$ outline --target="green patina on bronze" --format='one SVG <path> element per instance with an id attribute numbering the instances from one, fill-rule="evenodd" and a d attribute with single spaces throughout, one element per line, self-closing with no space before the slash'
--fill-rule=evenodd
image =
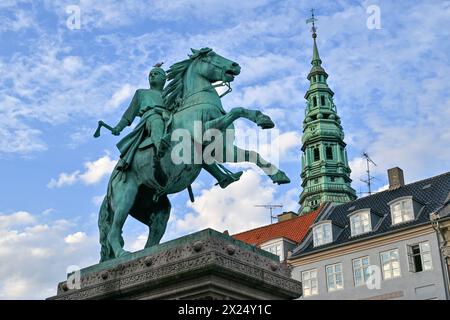
<path id="1" fill-rule="evenodd" d="M 203 151 L 210 145 L 212 141 L 197 140 L 198 132 L 195 123 L 201 122 L 200 138 L 211 129 L 221 132 L 224 138 L 222 152 L 228 162 L 252 162 L 262 169 L 274 183 L 281 184 L 291 182 L 284 172 L 265 160 L 255 151 L 241 149 L 234 145 L 234 133 L 231 137 L 224 132 L 228 129 L 234 129 L 233 122 L 239 118 L 248 119 L 264 129 L 274 128 L 274 124 L 270 118 L 259 111 L 236 107 L 227 112 L 223 109 L 221 101 L 213 83 L 220 82 L 228 85 L 240 72 L 240 65 L 219 55 L 209 48 L 205 48 L 198 50 L 193 49 L 189 58 L 171 66 L 166 74 L 159 63 L 149 74 L 150 89 L 137 89 L 130 105 L 117 125 L 113 128 L 101 122 L 94 136 L 98 137 L 102 126 L 110 129 L 112 133 L 117 135 L 137 117 L 141 117 L 140 121 L 131 133 L 117 144 L 122 155 L 109 180 L 107 194 L 102 203 L 99 215 L 99 225 L 101 249 L 101 262 L 126 255 L 122 233 L 122 229 L 126 219 L 129 214 L 149 227 L 149 235 L 144 248 L 158 245 L 166 229 L 171 207 L 167 195 L 180 192 L 187 188 L 193 198 L 190 186 L 203 168 L 217 179 L 219 185 L 223 188 L 238 180 L 242 172 L 232 173 L 219 164 L 225 160 L 219 157 L 212 163 L 204 163 L 196 164 L 195 159 L 202 159 Z M 179 129 L 183 129 L 188 132 L 194 146 L 187 156 L 190 161 L 175 163 L 171 158 L 180 142 L 171 135 Z M 164 89 L 166 77 L 170 81 Z"/>
<path id="2" fill-rule="evenodd" d="M 351 186 L 350 169 L 345 148 L 344 135 L 340 118 L 337 113 L 336 107 L 333 101 L 333 92 L 328 86 L 327 81 L 328 75 L 322 67 L 322 62 L 319 56 L 316 40 L 317 35 L 313 23 L 313 50 L 312 67 L 307 77 L 310 82 L 310 86 L 305 96 L 307 102 L 303 124 L 302 149 L 302 170 L 301 174 L 303 191 L 300 196 L 300 208 L 299 213 L 304 214 L 318 208 L 320 204 L 328 202 L 339 203 L 345 203 L 356 199 L 356 192 Z"/>

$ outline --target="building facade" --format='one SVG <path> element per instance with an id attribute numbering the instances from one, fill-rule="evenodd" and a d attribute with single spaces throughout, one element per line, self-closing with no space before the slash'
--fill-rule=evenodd
<path id="1" fill-rule="evenodd" d="M 280 261 L 285 261 L 299 244 L 307 233 L 310 227 L 316 220 L 324 206 L 323 206 L 305 215 L 298 215 L 292 212 L 288 212 L 278 215 L 278 222 L 272 224 L 233 235 L 234 238 L 255 246 L 262 249 L 270 252 L 279 256 Z"/>
<path id="2" fill-rule="evenodd" d="M 441 226 L 448 218 L 448 212 L 444 216 L 443 209 L 449 207 L 450 183 L 450 172 L 407 185 L 403 182 L 401 169 L 395 168 L 389 172 L 390 189 L 340 205 L 331 205 L 320 214 L 299 247 L 295 249 L 289 261 L 293 268 L 292 276 L 303 283 L 303 299 L 448 299 L 448 262 L 443 255 L 441 248 L 443 243 L 432 217 L 440 212 Z"/>

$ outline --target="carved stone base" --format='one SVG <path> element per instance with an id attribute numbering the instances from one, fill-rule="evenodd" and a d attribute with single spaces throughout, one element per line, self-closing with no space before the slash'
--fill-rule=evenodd
<path id="1" fill-rule="evenodd" d="M 208 229 L 122 257 L 82 269 L 80 273 L 68 276 L 70 280 L 74 279 L 79 288 L 65 281 L 58 285 L 57 295 L 48 299 L 56 300 L 71 299 L 294 299 L 301 296 L 301 283 L 290 278 L 290 267 L 277 261 L 279 257 L 211 229 Z"/>

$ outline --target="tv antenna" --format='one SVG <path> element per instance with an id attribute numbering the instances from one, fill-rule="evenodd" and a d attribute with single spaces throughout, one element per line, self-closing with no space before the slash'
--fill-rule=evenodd
<path id="1" fill-rule="evenodd" d="M 270 221 L 271 225 L 273 223 L 273 219 L 277 219 L 277 217 L 275 216 L 273 216 L 273 209 L 278 208 L 282 208 L 283 206 L 284 205 L 276 204 L 265 204 L 263 205 L 255 205 L 255 207 L 262 207 L 268 209 L 269 209 L 270 215 Z"/>
<path id="2" fill-rule="evenodd" d="M 372 165 L 377 166 L 376 164 L 369 156 L 365 151 L 362 155 L 365 159 L 367 164 L 367 171 L 366 169 L 367 176 L 367 180 L 360 179 L 360 181 L 361 181 L 367 184 L 368 188 L 368 195 L 370 195 L 372 194 L 371 189 L 371 181 L 376 178 L 370 175 L 370 164 L 374 164 Z"/>

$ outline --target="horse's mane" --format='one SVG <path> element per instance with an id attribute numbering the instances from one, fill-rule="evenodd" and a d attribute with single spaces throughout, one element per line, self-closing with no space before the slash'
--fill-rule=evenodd
<path id="1" fill-rule="evenodd" d="M 203 56 L 213 50 L 209 48 L 203 48 L 199 50 L 191 49 L 193 53 L 188 59 L 178 62 L 172 65 L 167 72 L 167 78 L 170 82 L 168 84 L 164 89 L 162 95 L 164 100 L 164 104 L 169 111 L 174 111 L 178 108 L 184 93 L 184 76 L 186 71 L 193 62 L 198 58 Z"/>
<path id="2" fill-rule="evenodd" d="M 179 102 L 183 96 L 183 89 L 184 83 L 183 79 L 186 71 L 193 61 L 192 59 L 187 59 L 176 63 L 171 66 L 167 72 L 167 78 L 170 82 L 168 84 L 164 89 L 162 94 L 164 100 L 164 104 L 170 111 L 175 110 L 178 106 Z"/>

